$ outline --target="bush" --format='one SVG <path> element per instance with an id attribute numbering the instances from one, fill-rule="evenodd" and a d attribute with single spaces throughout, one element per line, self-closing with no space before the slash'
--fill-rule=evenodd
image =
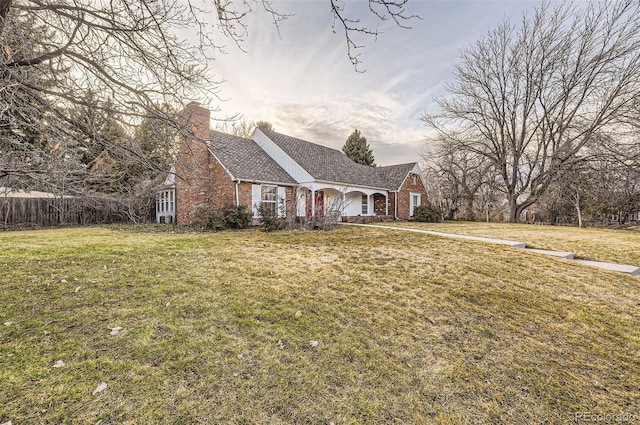
<path id="1" fill-rule="evenodd" d="M 240 229 L 247 228 L 251 222 L 251 214 L 246 205 L 237 206 L 231 203 L 225 203 L 221 209 L 215 209 L 208 207 L 200 207 L 196 212 L 195 219 L 195 223 L 206 230 L 216 231 L 228 229 Z"/>
<path id="2" fill-rule="evenodd" d="M 430 222 L 434 223 L 443 221 L 443 212 L 439 208 L 431 206 L 419 206 L 414 209 L 414 213 L 413 220 L 419 222 Z"/>
<path id="3" fill-rule="evenodd" d="M 257 210 L 257 214 L 260 219 L 260 227 L 262 231 L 268 232 L 282 230 L 286 227 L 286 223 L 285 219 L 279 216 L 277 212 L 275 212 L 271 206 L 267 204 L 261 203 Z"/>
<path id="4" fill-rule="evenodd" d="M 222 221 L 225 229 L 241 229 L 249 227 L 251 223 L 251 212 L 246 205 L 237 206 L 231 203 L 226 203 L 220 211 L 222 215 Z"/>

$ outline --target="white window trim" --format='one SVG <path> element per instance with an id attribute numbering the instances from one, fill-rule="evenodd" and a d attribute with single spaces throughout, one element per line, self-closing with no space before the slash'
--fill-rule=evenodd
<path id="1" fill-rule="evenodd" d="M 160 217 L 175 217 L 175 189 L 166 189 L 156 193 L 156 214 L 158 222 L 160 222 Z M 171 218 L 168 222 L 173 222 Z M 165 223 L 167 221 L 165 218 Z"/>
<path id="2" fill-rule="evenodd" d="M 409 212 L 410 217 L 414 217 L 414 211 L 416 207 L 421 205 L 421 195 L 420 193 L 410 192 L 409 195 L 410 204 L 409 205 L 410 210 Z M 414 197 L 416 197 L 417 195 L 417 204 L 414 203 Z"/>
<path id="3" fill-rule="evenodd" d="M 253 218 L 258 218 L 258 207 L 264 202 L 262 198 L 262 187 L 276 188 L 276 197 L 275 201 L 266 201 L 268 203 L 273 203 L 275 202 L 276 214 L 281 217 L 286 217 L 286 187 L 266 184 L 262 185 L 258 184 L 252 184 L 252 206 Z"/>
<path id="4" fill-rule="evenodd" d="M 261 204 L 268 204 L 273 206 L 274 213 L 277 215 L 278 213 L 278 187 L 274 185 L 261 185 L 260 190 L 261 188 L 261 196 L 260 200 Z M 274 199 L 264 199 L 264 191 L 267 189 L 274 192 Z"/>
<path id="5" fill-rule="evenodd" d="M 363 194 L 361 197 L 361 215 L 369 215 L 369 195 Z M 364 205 L 362 201 L 366 198 L 366 212 L 362 211 L 364 210 Z"/>

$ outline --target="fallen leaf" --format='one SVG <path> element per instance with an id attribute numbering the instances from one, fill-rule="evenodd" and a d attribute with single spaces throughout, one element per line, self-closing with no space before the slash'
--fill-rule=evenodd
<path id="1" fill-rule="evenodd" d="M 278 346 L 280 350 L 281 348 L 281 350 L 285 348 L 285 347 L 284 343 L 280 340 L 278 340 Z"/>
<path id="2" fill-rule="evenodd" d="M 238 354 L 237 357 L 240 361 L 241 360 L 244 358 L 244 354 L 240 353 L 242 354 Z"/>
<path id="3" fill-rule="evenodd" d="M 295 314 L 295 317 L 298 318 L 302 317 L 302 313 L 301 311 L 297 311 Z"/>
<path id="4" fill-rule="evenodd" d="M 118 326 L 113 328 L 108 328 L 111 330 L 110 335 L 118 335 L 123 329 L 122 327 Z"/>
<path id="5" fill-rule="evenodd" d="M 10 419 L 10 421 L 0 424 L 1 425 L 12 425 L 12 421 Z"/>
<path id="6" fill-rule="evenodd" d="M 430 317 L 427 318 L 427 319 L 431 324 L 435 325 L 436 323 L 434 319 Z"/>
<path id="7" fill-rule="evenodd" d="M 61 279 L 61 283 L 67 283 L 67 280 L 65 279 Z"/>
<path id="8" fill-rule="evenodd" d="M 316 348 L 318 346 L 319 342 L 314 340 L 313 340 L 309 342 L 309 346 L 312 348 Z"/>
<path id="9" fill-rule="evenodd" d="M 103 382 L 102 383 L 98 385 L 96 389 L 94 390 L 92 394 L 95 395 L 103 391 L 107 388 L 107 384 Z"/>
<path id="10" fill-rule="evenodd" d="M 6 326 L 10 326 L 14 323 L 10 321 L 6 321 L 5 323 L 4 321 L 4 325 Z"/>
<path id="11" fill-rule="evenodd" d="M 81 286 L 78 286 L 76 287 L 74 292 L 76 293 L 80 290 Z"/>
<path id="12" fill-rule="evenodd" d="M 52 367 L 56 368 L 60 368 L 65 366 L 65 364 L 63 360 L 58 360 Z"/>

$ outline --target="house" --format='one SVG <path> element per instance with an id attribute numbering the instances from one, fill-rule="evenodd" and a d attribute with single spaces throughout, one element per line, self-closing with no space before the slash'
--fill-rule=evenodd
<path id="1" fill-rule="evenodd" d="M 287 217 L 315 217 L 332 215 L 343 220 L 351 220 L 357 217 L 410 219 L 416 206 L 427 205 L 424 177 L 417 163 L 412 163 L 381 167 L 370 167 L 353 162 L 341 151 L 263 129 L 256 129 L 250 138 L 246 139 L 210 130 L 210 112 L 196 103 L 190 103 L 180 115 L 181 123 L 190 131 L 181 138 L 177 158 L 171 173 L 158 193 L 157 212 L 158 222 L 192 223 L 199 208 L 204 207 L 218 208 L 228 202 L 238 205 L 246 205 L 252 209 L 254 218 L 258 218 L 257 209 L 259 205 L 269 205 L 275 213 Z"/>

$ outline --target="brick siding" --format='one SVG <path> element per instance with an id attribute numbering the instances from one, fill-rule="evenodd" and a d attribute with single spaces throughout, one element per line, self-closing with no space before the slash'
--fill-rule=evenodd
<path id="1" fill-rule="evenodd" d="M 398 193 L 398 204 L 397 217 L 403 219 L 410 219 L 410 193 L 421 194 L 421 206 L 427 206 L 428 204 L 427 192 L 419 175 L 412 173 L 411 172 L 405 180 Z"/>
<path id="2" fill-rule="evenodd" d="M 226 202 L 235 202 L 235 185 L 223 168 L 210 153 L 205 143 L 210 137 L 210 111 L 192 102 L 179 114 L 179 122 L 184 127 L 185 133 L 181 138 L 176 165 L 176 223 L 181 224 L 192 224 L 199 208 L 204 207 L 219 208 Z"/>

